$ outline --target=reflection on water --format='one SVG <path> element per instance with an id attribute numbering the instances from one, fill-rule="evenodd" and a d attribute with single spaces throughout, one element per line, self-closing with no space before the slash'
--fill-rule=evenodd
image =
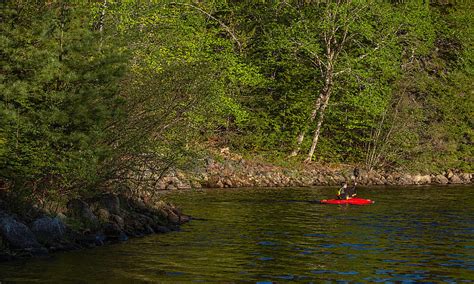
<path id="1" fill-rule="evenodd" d="M 164 197 L 184 208 L 185 213 L 201 218 L 184 226 L 181 232 L 152 236 L 102 248 L 58 254 L 51 258 L 30 260 L 0 265 L 0 280 L 8 281 L 101 282 L 193 281 L 212 282 L 232 281 L 275 282 L 295 281 L 316 282 L 326 281 L 393 282 L 450 282 L 474 282 L 474 190 L 472 186 L 456 187 L 417 187 L 407 188 L 383 187 L 359 189 L 359 195 L 375 200 L 375 204 L 367 206 L 355 206 L 321 205 L 311 201 L 327 198 L 334 194 L 335 188 L 215 190 L 175 192 Z"/>

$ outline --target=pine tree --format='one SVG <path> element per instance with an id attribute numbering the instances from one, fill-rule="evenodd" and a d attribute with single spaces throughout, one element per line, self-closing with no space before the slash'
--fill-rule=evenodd
<path id="1" fill-rule="evenodd" d="M 39 194 L 47 188 L 59 190 L 68 189 L 92 182 L 98 178 L 94 169 L 109 149 L 99 143 L 105 125 L 114 115 L 114 108 L 117 98 L 117 83 L 124 70 L 124 59 L 117 48 L 100 40 L 100 34 L 92 29 L 92 18 L 86 6 L 65 2 L 48 3 L 16 1 L 0 3 L 3 14 L 0 45 L 1 52 L 0 103 L 0 178 L 8 181 L 11 187 L 18 189 L 27 189 Z"/>

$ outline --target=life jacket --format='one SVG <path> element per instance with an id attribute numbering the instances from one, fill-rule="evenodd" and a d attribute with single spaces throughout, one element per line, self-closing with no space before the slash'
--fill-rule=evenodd
<path id="1" fill-rule="evenodd" d="M 342 187 L 339 189 L 337 194 L 338 196 L 346 193 L 347 186 L 343 187 L 345 186 Z"/>

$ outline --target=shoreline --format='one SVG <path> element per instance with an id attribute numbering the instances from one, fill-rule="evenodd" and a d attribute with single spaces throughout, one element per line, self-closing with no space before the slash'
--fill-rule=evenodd
<path id="1" fill-rule="evenodd" d="M 22 212 L 8 208 L 0 198 L 0 262 L 13 260 L 27 257 L 46 256 L 51 253 L 89 248 L 127 241 L 128 239 L 158 233 L 167 233 L 173 231 L 179 231 L 181 225 L 189 221 L 191 217 L 183 214 L 180 210 L 171 204 L 161 201 L 150 202 L 146 203 L 139 199 L 134 199 L 121 195 L 108 193 L 89 199 L 73 199 L 68 202 L 66 208 L 55 213 L 48 212 L 33 206 Z"/>
<path id="2" fill-rule="evenodd" d="M 363 186 L 380 185 L 391 185 L 395 186 L 414 185 L 474 184 L 474 174 L 462 172 L 454 169 L 449 169 L 439 173 L 411 173 L 380 171 L 370 171 L 364 170 L 358 165 L 327 165 L 309 164 L 298 167 L 284 167 L 262 162 L 244 159 L 239 155 L 227 153 L 228 154 L 218 156 L 219 161 L 210 158 L 206 159 L 206 164 L 192 171 L 182 171 L 176 170 L 172 171 L 153 184 L 156 190 L 165 190 L 200 188 L 231 188 L 254 187 L 300 187 L 323 186 L 339 186 L 343 181 L 352 183 L 355 179 L 354 168 L 359 168 L 359 173 L 356 184 Z M 149 171 L 149 178 L 153 181 L 153 172 Z M 145 190 L 142 194 L 148 194 Z"/>
<path id="3" fill-rule="evenodd" d="M 89 199 L 73 199 L 55 209 L 39 209 L 38 206 L 23 204 L 30 208 L 23 212 L 11 208 L 5 198 L 0 197 L 0 261 L 8 261 L 23 257 L 42 256 L 59 251 L 75 250 L 126 241 L 130 238 L 180 230 L 180 225 L 192 220 L 173 205 L 160 200 L 160 195 L 180 190 L 228 188 L 233 190 L 249 188 L 276 188 L 338 186 L 343 182 L 353 183 L 355 179 L 358 186 L 421 186 L 444 185 L 471 185 L 474 181 L 474 174 L 461 172 L 456 170 L 447 170 L 441 173 L 423 174 L 369 171 L 358 168 L 357 165 L 334 165 L 302 164 L 296 167 L 284 167 L 254 160 L 247 160 L 236 154 L 225 152 L 205 160 L 205 164 L 189 171 L 172 170 L 165 176 L 157 175 L 150 170 L 146 179 L 151 184 L 127 185 L 135 191 L 132 198 L 123 194 L 103 193 Z M 354 175 L 354 171 L 357 166 L 358 172 L 357 179 Z"/>

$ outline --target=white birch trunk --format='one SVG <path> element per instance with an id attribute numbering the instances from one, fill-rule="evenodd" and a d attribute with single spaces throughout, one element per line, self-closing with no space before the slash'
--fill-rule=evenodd
<path id="1" fill-rule="evenodd" d="M 297 143 L 295 148 L 291 154 L 290 153 L 290 157 L 298 155 L 299 151 L 300 151 L 302 142 L 303 142 L 307 126 L 312 124 L 316 116 L 316 115 L 320 108 L 321 104 L 321 95 L 319 95 L 316 101 L 311 114 L 308 119 L 305 126 L 304 127 L 299 134 L 297 139 Z"/>

